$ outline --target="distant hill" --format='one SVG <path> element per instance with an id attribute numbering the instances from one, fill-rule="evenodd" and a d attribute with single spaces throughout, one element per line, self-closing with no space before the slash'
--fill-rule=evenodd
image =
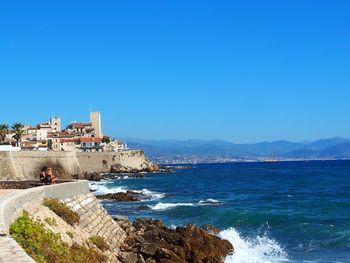
<path id="1" fill-rule="evenodd" d="M 170 163 L 175 160 L 175 162 L 201 162 L 245 160 L 252 159 L 252 160 L 273 159 L 301 159 L 350 158 L 350 139 L 345 138 L 335 137 L 336 138 L 323 139 L 308 143 L 291 142 L 282 140 L 271 142 L 264 142 L 249 144 L 237 144 L 221 140 L 148 140 L 128 138 L 124 138 L 130 148 L 135 149 L 143 149 L 150 158 L 159 162 Z"/>

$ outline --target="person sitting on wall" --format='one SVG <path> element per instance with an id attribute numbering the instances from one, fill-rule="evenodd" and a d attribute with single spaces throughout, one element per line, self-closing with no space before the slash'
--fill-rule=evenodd
<path id="1" fill-rule="evenodd" d="M 45 173 L 46 177 L 48 177 L 49 184 L 56 184 L 57 182 L 57 178 L 53 173 L 53 169 L 50 167 L 48 167 Z"/>
<path id="2" fill-rule="evenodd" d="M 48 181 L 49 178 L 46 176 L 46 172 L 48 168 L 47 166 L 43 166 L 41 169 L 39 176 L 40 182 L 46 184 L 50 183 Z"/>

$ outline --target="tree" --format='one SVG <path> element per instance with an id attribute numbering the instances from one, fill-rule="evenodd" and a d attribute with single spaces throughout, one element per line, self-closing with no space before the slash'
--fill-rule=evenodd
<path id="1" fill-rule="evenodd" d="M 110 137 L 105 135 L 104 137 L 103 135 L 102 142 L 103 143 L 109 144 L 111 142 L 111 138 Z"/>
<path id="2" fill-rule="evenodd" d="M 22 136 L 24 133 L 23 129 L 24 125 L 21 123 L 14 123 L 11 128 L 14 130 L 15 135 L 13 135 L 13 137 L 16 141 L 16 146 L 19 146 L 19 141 L 20 141 Z"/>
<path id="3" fill-rule="evenodd" d="M 8 135 L 9 126 L 6 124 L 0 124 L 0 143 L 4 143 L 6 138 L 7 133 Z"/>

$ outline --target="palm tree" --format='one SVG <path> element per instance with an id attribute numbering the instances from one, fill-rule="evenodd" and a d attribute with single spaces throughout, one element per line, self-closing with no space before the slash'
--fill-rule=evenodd
<path id="1" fill-rule="evenodd" d="M 5 141 L 7 133 L 8 135 L 9 126 L 6 124 L 0 124 L 0 143 L 6 142 Z"/>
<path id="2" fill-rule="evenodd" d="M 24 125 L 21 123 L 14 123 L 11 128 L 14 130 L 15 135 L 13 135 L 13 137 L 16 141 L 16 145 L 18 148 L 19 144 L 19 140 L 20 141 L 22 136 L 24 133 L 23 129 Z"/>

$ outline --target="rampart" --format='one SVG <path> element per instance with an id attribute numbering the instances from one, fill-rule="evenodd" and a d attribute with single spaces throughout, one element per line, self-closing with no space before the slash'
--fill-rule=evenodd
<path id="1" fill-rule="evenodd" d="M 112 165 L 119 164 L 139 171 L 147 165 L 148 161 L 145 157 L 143 151 L 139 150 L 127 150 L 129 151 L 117 152 L 91 152 L 87 153 L 83 152 L 55 152 L 29 151 L 7 152 L 0 152 L 0 180 L 12 180 L 37 179 L 39 171 L 44 165 L 52 167 L 58 178 L 68 179 L 75 175 L 78 175 L 83 173 L 104 172 L 109 172 Z"/>

